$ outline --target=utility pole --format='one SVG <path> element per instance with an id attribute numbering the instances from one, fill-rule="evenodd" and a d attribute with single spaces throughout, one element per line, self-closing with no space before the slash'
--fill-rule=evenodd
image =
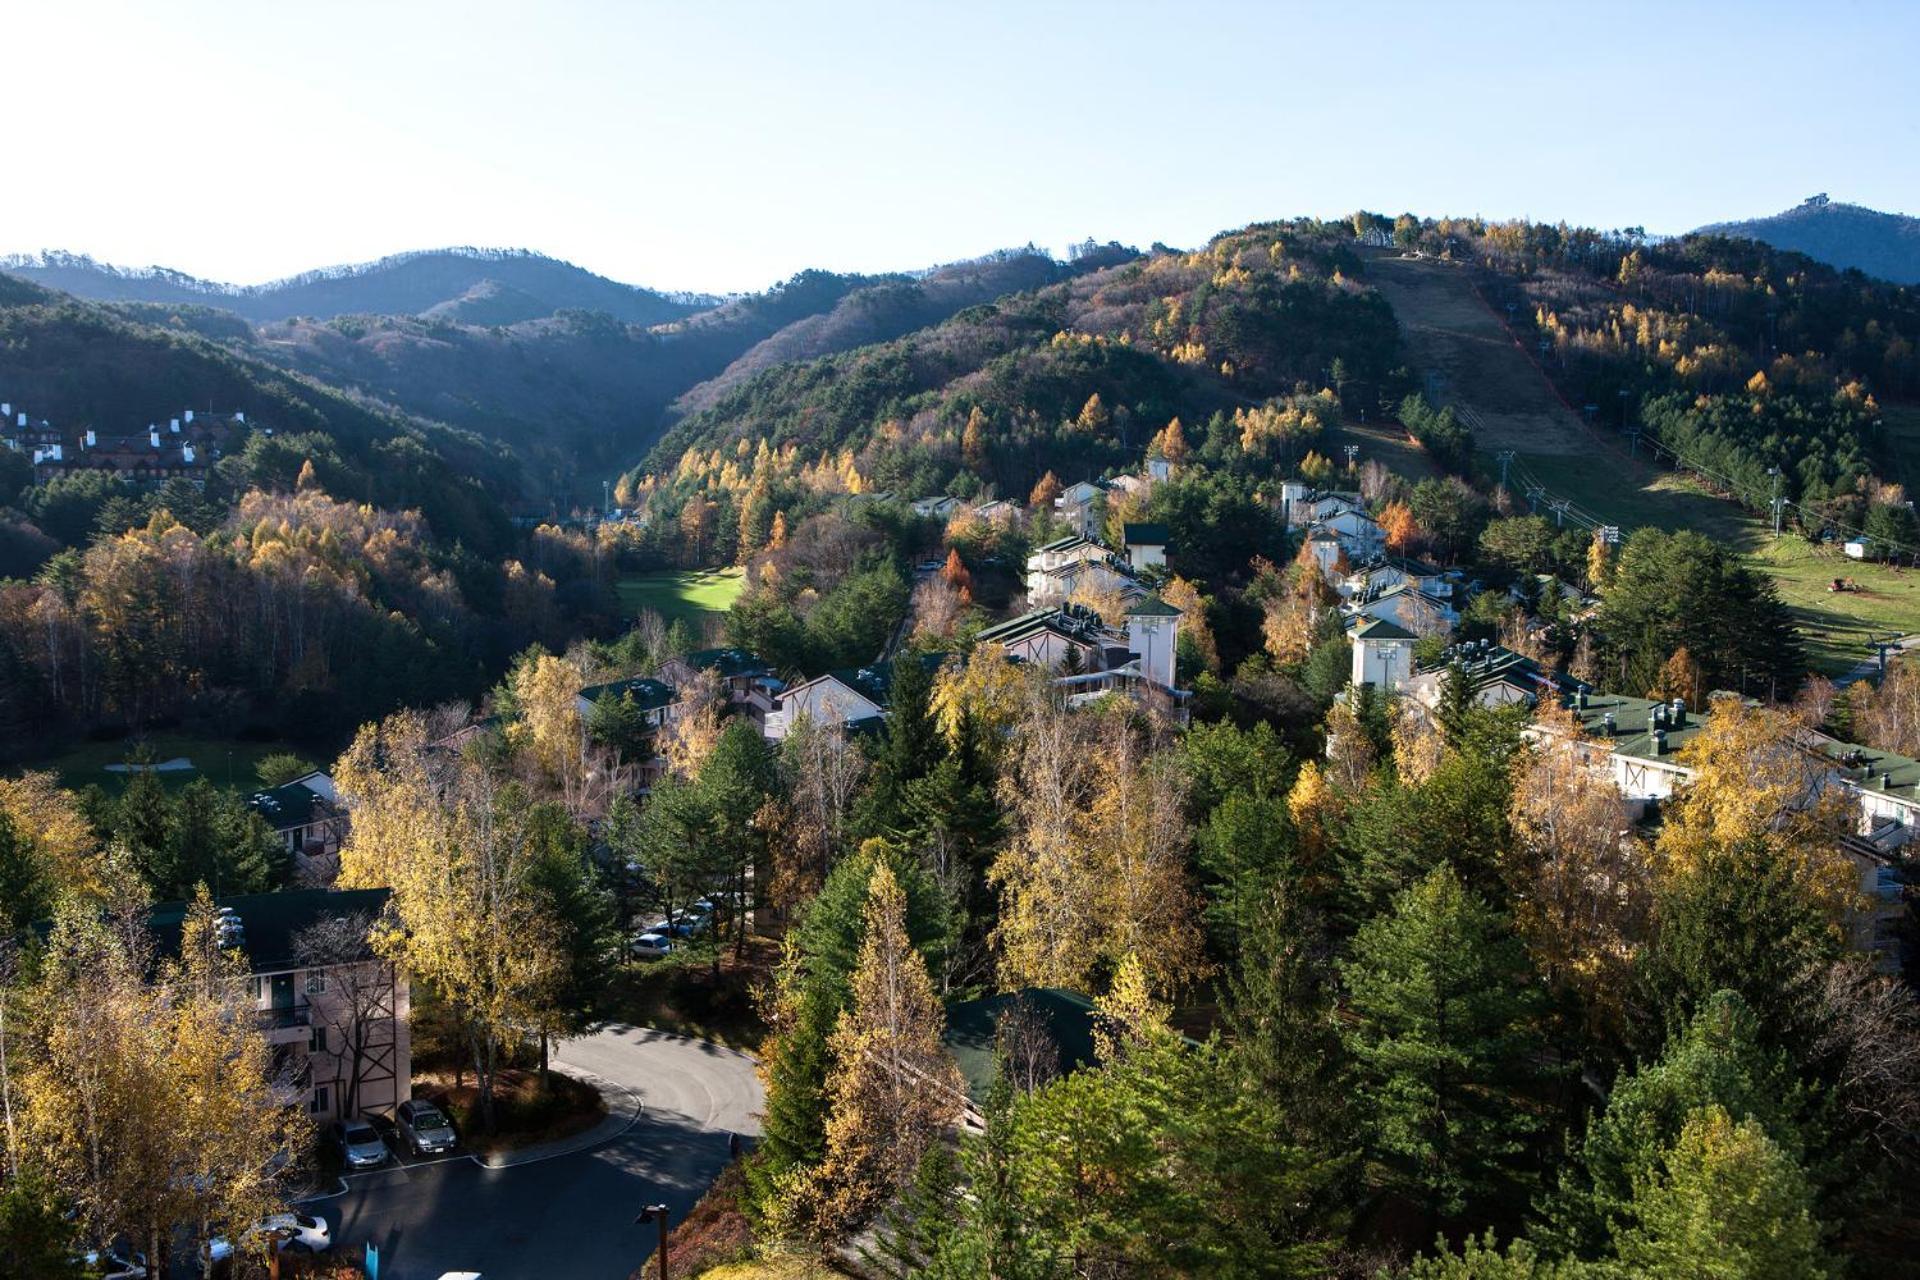
<path id="1" fill-rule="evenodd" d="M 657 1221 L 659 1232 L 657 1256 L 659 1264 L 658 1272 L 660 1280 L 668 1280 L 668 1206 L 664 1204 L 654 1204 L 646 1207 L 635 1220 L 636 1224 L 651 1218 Z"/>
<path id="2" fill-rule="evenodd" d="M 1556 527 L 1564 527 L 1564 517 L 1570 505 L 1570 501 L 1566 499 L 1556 499 L 1549 503 L 1550 509 L 1556 514 Z"/>
<path id="3" fill-rule="evenodd" d="M 1530 514 L 1537 513 L 1538 500 L 1545 494 L 1544 490 L 1536 486 L 1529 486 L 1524 495 L 1529 503 Z"/>
<path id="4" fill-rule="evenodd" d="M 1900 649 L 1899 636 L 1894 636 L 1885 641 L 1876 640 L 1870 637 L 1866 647 L 1875 651 L 1878 657 L 1879 674 L 1883 682 L 1886 675 L 1887 656 L 1888 652 Z"/>
<path id="5" fill-rule="evenodd" d="M 1500 487 L 1505 490 L 1508 486 L 1508 468 L 1515 456 L 1515 452 L 1511 450 L 1503 450 L 1498 453 L 1497 457 L 1501 470 Z"/>
<path id="6" fill-rule="evenodd" d="M 1630 456 L 1637 458 L 1637 446 L 1641 432 L 1637 429 L 1632 429 L 1627 432 L 1630 448 Z"/>
<path id="7" fill-rule="evenodd" d="M 1780 536 L 1781 530 L 1783 502 L 1780 495 L 1782 472 L 1779 467 L 1769 467 L 1767 473 L 1773 479 L 1772 495 L 1770 501 L 1773 519 L 1773 535 L 1776 540 Z"/>
<path id="8" fill-rule="evenodd" d="M 1359 446 L 1354 444 L 1349 444 L 1344 447 L 1347 463 L 1347 468 L 1350 473 L 1353 470 L 1356 464 L 1357 455 L 1359 451 Z"/>

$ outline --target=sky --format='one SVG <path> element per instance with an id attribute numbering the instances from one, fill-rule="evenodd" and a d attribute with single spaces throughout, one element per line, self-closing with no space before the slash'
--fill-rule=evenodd
<path id="1" fill-rule="evenodd" d="M 1816 192 L 1875 208 L 1920 214 L 1920 3 L 1592 3 L 1176 3 L 827 3 L 349 0 L 296 4 L 199 0 L 0 0 L 0 253 L 60 249 L 243 284 L 411 249 L 466 245 L 534 248 L 631 284 L 715 292 L 760 290 L 808 267 L 861 272 L 922 267 L 1031 241 L 1057 252 L 1084 238 L 1190 246 L 1254 220 L 1368 210 L 1532 218 L 1665 232 L 1781 210 Z"/>

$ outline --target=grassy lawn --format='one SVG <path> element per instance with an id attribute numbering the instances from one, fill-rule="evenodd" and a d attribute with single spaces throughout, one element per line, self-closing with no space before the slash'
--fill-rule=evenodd
<path id="1" fill-rule="evenodd" d="M 1774 541 L 1764 521 L 1703 490 L 1687 476 L 1617 460 L 1520 454 L 1516 462 L 1554 495 L 1570 499 L 1588 512 L 1628 531 L 1639 526 L 1694 530 L 1741 551 L 1775 579 L 1782 599 L 1796 615 L 1813 667 L 1827 675 L 1840 675 L 1868 654 L 1863 646 L 1869 634 L 1920 632 L 1920 573 L 1847 559 L 1836 547 L 1817 546 L 1789 533 Z M 1852 579 L 1860 589 L 1837 594 L 1827 589 L 1835 577 Z M 1514 490 L 1525 492 L 1516 474 Z M 1487 457 L 1488 467 L 1497 472 L 1497 463 Z"/>
<path id="2" fill-rule="evenodd" d="M 130 774 L 107 771 L 108 764 L 123 763 L 143 746 L 156 762 L 186 757 L 194 768 L 157 774 L 167 787 L 177 789 L 202 776 L 221 786 L 244 792 L 258 790 L 257 766 L 264 757 L 279 752 L 291 752 L 324 767 L 327 762 L 306 751 L 281 742 L 212 738 L 173 732 L 159 732 L 107 742 L 89 742 L 62 753 L 26 762 L 25 768 L 57 772 L 65 786 L 75 789 L 95 783 L 112 792 L 123 788 Z"/>
<path id="3" fill-rule="evenodd" d="M 1817 546 L 1788 534 L 1776 542 L 1767 538 L 1754 548 L 1752 559 L 1775 577 L 1781 597 L 1794 611 L 1816 668 L 1827 674 L 1839 674 L 1871 654 L 1864 646 L 1868 636 L 1920 632 L 1920 572 L 1847 559 L 1836 547 Z M 1851 579 L 1860 589 L 1835 594 L 1827 589 L 1835 577 Z"/>
<path id="4" fill-rule="evenodd" d="M 1364 424 L 1350 421 L 1342 424 L 1327 443 L 1317 446 L 1317 451 L 1328 457 L 1338 465 L 1344 465 L 1343 445 L 1352 444 L 1359 446 L 1357 462 L 1363 466 L 1368 461 L 1377 461 L 1411 483 L 1444 474 L 1432 462 L 1426 453 L 1413 444 L 1402 427 L 1395 425 L 1382 425 L 1376 422 Z M 1347 480 L 1336 480 L 1336 485 L 1345 485 Z"/>
<path id="5" fill-rule="evenodd" d="M 707 616 L 725 614 L 744 587 L 744 568 L 731 568 L 691 571 L 660 571 L 625 576 L 615 586 L 624 615 L 631 617 L 648 608 L 655 610 L 669 623 L 684 619 L 691 627 Z"/>

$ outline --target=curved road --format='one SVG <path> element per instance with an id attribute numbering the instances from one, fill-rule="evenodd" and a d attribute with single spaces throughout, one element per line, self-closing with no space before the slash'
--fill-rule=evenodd
<path id="1" fill-rule="evenodd" d="M 382 1169 L 348 1178 L 346 1193 L 308 1206 L 331 1223 L 337 1248 L 358 1259 L 369 1241 L 380 1247 L 380 1280 L 436 1280 L 445 1271 L 479 1271 L 486 1280 L 623 1280 L 653 1251 L 656 1232 L 652 1225 L 635 1225 L 634 1218 L 646 1204 L 665 1202 L 677 1224 L 726 1163 L 730 1132 L 757 1135 L 761 1090 L 750 1059 L 734 1050 L 645 1028 L 620 1026 L 562 1044 L 555 1059 L 637 1092 L 645 1108 L 630 1130 L 592 1149 L 492 1170 L 468 1158 Z"/>

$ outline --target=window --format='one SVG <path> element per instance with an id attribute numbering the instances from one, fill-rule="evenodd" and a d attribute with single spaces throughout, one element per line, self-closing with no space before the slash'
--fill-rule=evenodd
<path id="1" fill-rule="evenodd" d="M 314 1089 L 309 1109 L 311 1114 L 322 1114 L 328 1110 L 328 1089 L 324 1086 L 319 1086 Z"/>
<path id="2" fill-rule="evenodd" d="M 326 990 L 327 980 L 325 971 L 309 970 L 305 978 L 305 993 L 309 996 L 322 995 Z"/>
<path id="3" fill-rule="evenodd" d="M 323 1026 L 313 1026 L 311 1030 L 309 1045 L 310 1052 L 323 1053 L 327 1051 L 327 1028 Z"/>

